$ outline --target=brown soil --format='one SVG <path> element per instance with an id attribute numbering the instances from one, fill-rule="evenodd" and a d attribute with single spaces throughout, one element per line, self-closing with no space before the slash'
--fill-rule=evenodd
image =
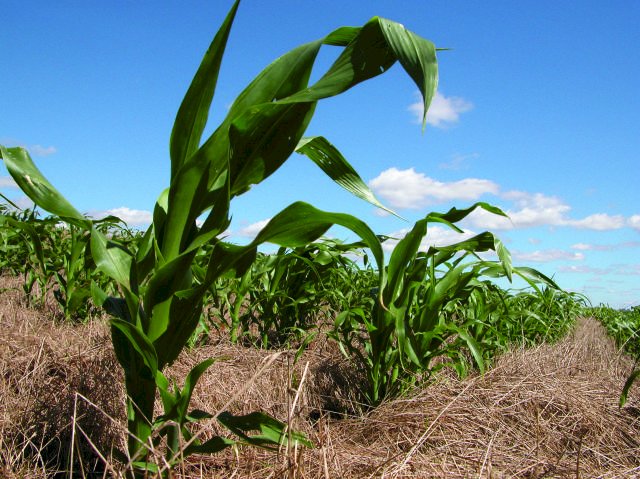
<path id="1" fill-rule="evenodd" d="M 509 478 L 583 478 L 640 478 L 640 395 L 635 387 L 625 408 L 617 408 L 619 393 L 632 365 L 618 351 L 595 320 L 580 319 L 573 333 L 557 344 L 510 352 L 497 360 L 495 366 L 484 375 L 460 380 L 449 374 L 441 374 L 433 384 L 404 398 L 391 401 L 363 414 L 355 401 L 361 378 L 328 340 L 319 341 L 294 364 L 292 352 L 263 351 L 232 345 L 223 339 L 183 355 L 168 373 L 171 377 L 182 378 L 193 365 L 207 357 L 220 358 L 200 380 L 192 406 L 214 413 L 225 409 L 237 414 L 263 410 L 303 431 L 315 444 L 313 449 L 283 450 L 278 453 L 245 448 L 207 457 L 192 457 L 175 475 L 181 478 L 262 478 L 273 477 L 322 478 Z M 111 350 L 108 326 L 103 317 L 81 326 L 52 321 L 49 307 L 39 311 L 25 307 L 17 280 L 0 277 L 0 479 L 67 477 L 71 466 L 76 477 L 117 477 L 118 464 L 110 455 L 114 447 L 122 447 L 125 438 L 122 375 Z M 203 437 L 219 431 L 212 422 L 202 427 Z"/>

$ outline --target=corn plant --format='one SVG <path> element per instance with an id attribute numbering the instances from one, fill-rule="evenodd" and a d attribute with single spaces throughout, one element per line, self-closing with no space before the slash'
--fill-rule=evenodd
<path id="1" fill-rule="evenodd" d="M 435 357 L 444 355 L 456 360 L 453 365 L 461 372 L 463 368 L 463 345 L 480 369 L 484 367 L 482 348 L 470 332 L 469 323 L 451 320 L 451 315 L 487 285 L 479 278 L 505 276 L 510 280 L 514 272 L 528 281 L 546 281 L 545 277 L 534 270 L 513 268 L 508 251 L 497 237 L 488 231 L 449 246 L 431 247 L 425 252 L 419 250 L 429 223 L 442 223 L 456 231 L 463 232 L 455 225 L 478 207 L 499 215 L 505 215 L 501 210 L 485 203 L 477 203 L 471 207 L 461 210 L 453 208 L 447 213 L 431 213 L 416 223 L 411 231 L 395 246 L 387 265 L 387 278 L 381 291 L 383 301 L 374 303 L 371 310 L 357 309 L 344 311 L 336 318 L 334 334 L 345 353 L 357 357 L 367 372 L 368 384 L 364 395 L 369 404 L 377 404 L 388 396 L 397 395 L 415 382 L 422 374 L 431 372 L 430 364 Z M 496 262 L 479 259 L 477 253 L 494 251 L 499 258 Z M 446 342 L 450 337 L 457 337 L 457 342 Z"/>
<path id="2" fill-rule="evenodd" d="M 224 50 L 239 1 L 235 2 L 209 47 L 177 113 L 170 140 L 170 185 L 160 196 L 154 208 L 153 221 L 135 252 L 100 232 L 91 221 L 81 215 L 42 175 L 24 149 L 0 147 L 0 152 L 14 180 L 37 205 L 68 222 L 91 231 L 91 252 L 98 268 L 118 283 L 121 296 L 112 298 L 96 289 L 94 297 L 114 316 L 111 321 L 113 345 L 119 362 L 124 369 L 129 433 L 128 449 L 129 461 L 139 477 L 159 467 L 149 461 L 149 449 L 165 444 L 166 464 L 173 466 L 179 458 L 194 453 L 214 453 L 234 443 L 230 438 L 216 437 L 202 443 L 189 430 L 190 423 L 211 415 L 187 410 L 197 379 L 213 361 L 205 361 L 194 368 L 181 388 L 171 387 L 162 370 L 176 359 L 199 323 L 203 297 L 215 280 L 230 272 L 240 276 L 250 268 L 260 244 L 267 242 L 289 247 L 300 247 L 320 237 L 335 223 L 350 229 L 369 247 L 378 265 L 383 265 L 383 251 L 378 239 L 363 221 L 349 215 L 321 211 L 305 203 L 296 202 L 275 215 L 251 243 L 242 247 L 223 241 L 220 236 L 228 226 L 231 200 L 274 173 L 295 151 L 307 156 L 338 184 L 365 200 L 378 204 L 368 188 L 341 154 L 323 137 L 302 138 L 319 100 L 339 94 L 364 81 L 383 73 L 398 60 L 422 92 L 426 112 L 437 85 L 436 49 L 433 44 L 391 21 L 376 17 L 361 27 L 341 27 L 325 37 L 296 48 L 267 66 L 239 95 L 209 139 L 202 140 Z M 240 438 L 236 442 L 276 447 L 287 435 L 283 434 L 284 425 L 261 413 L 238 417 L 226 412 L 214 416 L 221 424 Z M 336 61 L 314 85 L 307 85 L 318 51 L 324 44 L 343 48 Z M 204 246 L 211 247 L 205 276 L 197 281 L 192 271 L 193 261 Z M 154 418 L 154 403 L 159 392 L 165 413 Z M 384 282 L 384 269 L 379 267 L 380 280 Z M 201 227 L 195 220 L 205 217 Z M 251 430 L 261 431 L 256 435 L 248 435 Z"/>

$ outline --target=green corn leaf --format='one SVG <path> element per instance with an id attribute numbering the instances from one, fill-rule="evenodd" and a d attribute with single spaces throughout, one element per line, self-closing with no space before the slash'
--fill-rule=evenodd
<path id="1" fill-rule="evenodd" d="M 130 463 L 132 468 L 138 471 L 143 471 L 151 473 L 155 475 L 159 473 L 160 469 L 157 464 L 152 463 L 143 461 L 134 461 Z"/>
<path id="2" fill-rule="evenodd" d="M 511 255 L 509 251 L 499 238 L 494 237 L 494 245 L 493 249 L 495 250 L 502 265 L 504 267 L 505 273 L 510 282 L 512 281 L 513 268 L 511 260 Z"/>
<path id="3" fill-rule="evenodd" d="M 337 95 L 364 81 L 379 75 L 389 69 L 396 61 L 396 57 L 387 43 L 380 29 L 379 19 L 375 17 L 363 26 L 326 73 L 312 86 L 280 101 L 292 102 L 309 101 L 315 101 Z"/>
<path id="4" fill-rule="evenodd" d="M 255 412 L 244 415 L 236 416 L 228 412 L 222 412 L 217 419 L 224 426 L 249 444 L 256 446 L 267 448 L 271 448 L 285 443 L 289 433 L 295 442 L 302 444 L 308 447 L 313 447 L 313 444 L 301 434 L 296 432 L 286 432 L 286 424 L 285 424 L 266 414 L 259 412 Z M 249 431 L 260 431 L 260 434 L 248 435 Z"/>
<path id="5" fill-rule="evenodd" d="M 388 266 L 387 285 L 384 295 L 385 301 L 389 304 L 394 301 L 404 282 L 404 276 L 407 265 L 414 259 L 418 251 L 421 242 L 427 232 L 427 219 L 426 218 L 416 222 L 410 232 L 406 234 L 404 238 L 398 242 L 391 255 Z"/>
<path id="6" fill-rule="evenodd" d="M 481 347 L 473 337 L 465 330 L 454 325 L 450 325 L 450 328 L 456 332 L 461 339 L 463 339 L 472 355 L 481 373 L 484 373 L 485 369 L 483 356 Z"/>
<path id="7" fill-rule="evenodd" d="M 112 328 L 122 333 L 119 337 L 118 344 L 113 344 L 120 363 L 124 366 L 129 364 L 129 357 L 124 357 L 121 352 L 135 350 L 151 374 L 151 378 L 154 378 L 158 370 L 158 360 L 156 351 L 153 345 L 146 335 L 141 330 L 131 323 L 114 317 L 111 321 Z M 125 339 L 126 343 L 122 340 Z"/>
<path id="8" fill-rule="evenodd" d="M 102 233 L 95 228 L 92 228 L 90 241 L 92 254 L 98 269 L 107 275 L 129 291 L 133 290 L 131 282 L 131 275 L 133 263 L 133 259 L 129 252 L 125 250 L 123 246 L 110 240 Z"/>
<path id="9" fill-rule="evenodd" d="M 197 71 L 178 111 L 171 135 L 170 144 L 171 168 L 171 179 L 175 176 L 185 161 L 199 148 L 201 137 L 207 122 L 209 110 L 215 91 L 220 67 L 232 24 L 238 8 L 239 0 L 236 0 L 223 23 L 216 34 Z"/>
<path id="10" fill-rule="evenodd" d="M 40 235 L 30 223 L 26 221 L 20 221 L 10 217 L 5 217 L 4 221 L 6 224 L 22 232 L 28 237 L 28 244 L 29 248 L 32 248 L 38 261 L 38 262 L 43 274 L 46 270 L 46 265 L 43 247 Z"/>
<path id="11" fill-rule="evenodd" d="M 192 454 L 211 454 L 216 453 L 236 444 L 237 442 L 233 440 L 218 436 L 216 436 L 200 444 L 191 443 L 184 449 L 183 453 L 186 457 Z"/>
<path id="12" fill-rule="evenodd" d="M 190 403 L 194 388 L 202 375 L 217 359 L 209 358 L 194 366 L 188 374 L 181 392 L 179 401 L 176 405 L 177 419 L 182 424 L 186 420 L 188 407 Z"/>
<path id="13" fill-rule="evenodd" d="M 442 223 L 459 232 L 463 231 L 454 224 L 460 221 L 466 217 L 476 209 L 479 208 L 483 209 L 491 213 L 506 217 L 508 216 L 500 209 L 494 206 L 484 202 L 477 202 L 468 208 L 460 209 L 454 207 L 445 213 L 432 212 L 427 215 L 428 222 L 437 222 Z"/>
<path id="14" fill-rule="evenodd" d="M 160 368 L 174 362 L 177 358 L 198 324 L 203 306 L 202 298 L 207 289 L 207 285 L 203 284 L 181 291 L 176 292 L 174 297 L 169 301 L 159 306 L 169 308 L 159 311 L 158 305 L 154 310 L 154 319 L 158 324 L 149 325 L 149 336 L 158 352 L 158 363 Z"/>
<path id="15" fill-rule="evenodd" d="M 147 285 L 144 296 L 144 300 L 145 308 L 150 311 L 158 304 L 168 300 L 177 292 L 182 290 L 187 289 L 191 286 L 191 267 L 196 251 L 192 251 L 180 255 L 156 269 Z"/>
<path id="16" fill-rule="evenodd" d="M 396 213 L 386 207 L 378 200 L 370 189 L 335 146 L 330 143 L 325 137 L 318 136 L 302 138 L 298 144 L 295 151 L 300 154 L 304 154 L 320 167 L 328 176 L 347 191 L 377 207 L 399 217 Z"/>
<path id="17" fill-rule="evenodd" d="M 45 210 L 79 226 L 88 229 L 91 222 L 73 207 L 49 182 L 36 167 L 26 149 L 20 147 L 8 148 L 0 145 L 0 153 L 9 172 L 23 192 L 38 206 Z"/>
<path id="18" fill-rule="evenodd" d="M 172 182 L 171 188 L 185 193 L 175 193 L 178 198 L 186 198 L 196 190 L 202 177 L 207 178 L 207 191 L 216 190 L 221 181 L 225 181 L 229 167 L 229 130 L 232 122 L 245 114 L 248 109 L 260 105 L 288 96 L 306 86 L 316 57 L 322 42 L 316 41 L 297 48 L 284 55 L 265 68 L 235 100 L 223 122 L 184 166 L 193 172 L 189 175 L 183 174 Z M 182 206 L 176 207 L 171 214 L 179 216 L 177 220 L 172 220 L 172 224 L 187 224 L 186 218 L 196 217 L 213 204 L 213 199 L 203 195 L 199 205 L 184 201 Z M 192 215 L 184 209 L 188 206 L 195 211 Z M 245 163 L 245 169 L 253 172 L 253 167 Z"/>
<path id="19" fill-rule="evenodd" d="M 247 190 L 251 185 L 259 183 L 269 176 L 282 165 L 294 151 L 314 113 L 315 103 L 299 103 L 291 104 L 265 103 L 247 109 L 244 113 L 234 120 L 229 129 L 230 154 L 231 194 L 235 196 Z"/>
<path id="20" fill-rule="evenodd" d="M 168 420 L 175 420 L 175 413 L 174 413 L 178 397 L 169 390 L 169 382 L 165 375 L 159 370 L 155 373 L 155 382 L 158 388 L 165 412 L 169 411 L 169 414 L 165 413 L 164 415 L 158 417 L 154 422 L 157 427 Z"/>
<path id="21" fill-rule="evenodd" d="M 537 289 L 536 283 L 544 284 L 551 288 L 555 290 L 561 290 L 560 286 L 551 278 L 545 275 L 541 272 L 533 268 L 527 267 L 519 266 L 513 268 L 514 272 L 520 277 L 525 280 L 528 284 Z"/>
<path id="22" fill-rule="evenodd" d="M 438 81 L 438 70 L 435 47 L 433 43 L 419 36 L 408 30 L 401 24 L 380 18 L 379 23 L 383 34 L 401 64 L 417 85 L 423 97 L 423 129 L 425 128 L 427 112 L 437 87 Z"/>
<path id="23" fill-rule="evenodd" d="M 619 406 L 622 407 L 626 403 L 628 399 L 628 395 L 631 388 L 634 383 L 640 376 L 640 369 L 636 369 L 629 377 L 626 381 L 623 387 L 619 401 Z"/>
<path id="24" fill-rule="evenodd" d="M 103 308 L 109 315 L 129 322 L 133 322 L 126 302 L 124 299 L 120 298 L 111 297 L 94 282 L 96 281 L 91 281 L 91 296 L 95 304 Z"/>

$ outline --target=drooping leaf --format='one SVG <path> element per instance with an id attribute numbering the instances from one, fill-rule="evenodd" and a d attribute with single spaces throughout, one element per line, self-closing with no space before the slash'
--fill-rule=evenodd
<path id="1" fill-rule="evenodd" d="M 308 157 L 315 163 L 333 180 L 347 191 L 377 207 L 397 216 L 395 212 L 386 207 L 378 200 L 370 189 L 344 157 L 326 138 L 319 136 L 311 137 L 302 138 L 298 144 L 295 151 Z"/>
<path id="2" fill-rule="evenodd" d="M 133 324 L 115 317 L 111 322 L 112 327 L 119 331 L 129 344 L 118 344 L 116 348 L 116 353 L 133 349 L 143 361 L 145 365 L 148 369 L 151 375 L 149 379 L 155 380 L 155 375 L 158 370 L 158 360 L 156 351 L 153 345 L 146 335 L 138 328 Z M 118 358 L 123 365 L 129 360 L 123 361 L 120 354 Z"/>
<path id="3" fill-rule="evenodd" d="M 221 424 L 248 443 L 255 446 L 265 447 L 267 448 L 282 445 L 287 440 L 286 425 L 280 421 L 266 414 L 259 412 L 255 412 L 244 415 L 237 416 L 225 411 L 220 414 L 217 419 Z M 293 440 L 308 447 L 313 447 L 313 444 L 303 435 L 292 430 L 290 433 Z M 256 434 L 248 435 L 252 431 L 260 431 L 260 434 Z"/>
<path id="4" fill-rule="evenodd" d="M 24 193 L 37 205 L 45 210 L 82 227 L 89 228 L 90 221 L 74 208 L 43 175 L 33 162 L 26 149 L 20 147 L 8 148 L 0 145 L 0 153 L 10 174 Z"/>

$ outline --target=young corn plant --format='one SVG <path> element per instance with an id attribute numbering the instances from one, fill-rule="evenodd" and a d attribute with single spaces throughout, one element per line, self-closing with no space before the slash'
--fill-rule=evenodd
<path id="1" fill-rule="evenodd" d="M 261 347 L 280 347 L 285 344 L 304 343 L 310 341 L 317 332 L 317 326 L 334 313 L 330 309 L 330 304 L 335 293 L 337 275 L 344 269 L 351 267 L 351 260 L 344 255 L 358 245 L 344 244 L 328 238 L 310 244 L 294 248 L 280 248 L 275 254 L 265 255 L 252 271 L 251 279 L 247 283 L 248 313 L 239 318 L 240 328 L 248 332 L 253 322 L 259 336 L 258 340 Z M 353 285 L 342 285 L 349 288 Z"/>
<path id="2" fill-rule="evenodd" d="M 202 443 L 190 431 L 189 424 L 212 415 L 187 409 L 194 386 L 212 360 L 197 365 L 186 379 L 183 388 L 172 387 L 162 371 L 179 356 L 199 322 L 205 293 L 217 279 L 231 272 L 239 277 L 251 267 L 260 244 L 267 242 L 289 247 L 303 246 L 322 236 L 334 223 L 350 229 L 362 239 L 380 267 L 383 263 L 382 247 L 377 237 L 364 222 L 346 214 L 324 212 L 298 201 L 276 214 L 251 243 L 241 247 L 220 239 L 230 222 L 230 201 L 275 172 L 295 151 L 307 156 L 341 187 L 374 204 L 379 205 L 358 174 L 324 137 L 303 137 L 319 100 L 340 94 L 359 83 L 384 73 L 398 60 L 421 91 L 426 112 L 437 85 L 436 49 L 433 44 L 394 22 L 376 17 L 361 27 L 343 27 L 289 52 L 270 64 L 242 91 L 212 135 L 202 140 L 224 50 L 238 6 L 236 1 L 209 47 L 177 113 L 170 140 L 170 185 L 160 196 L 154 208 L 153 221 L 136 250 L 129 249 L 99 231 L 91 221 L 83 216 L 44 178 L 24 149 L 0 147 L 3 160 L 18 185 L 37 205 L 74 225 L 91 231 L 91 252 L 98 268 L 118 283 L 121 295 L 112 298 L 96 288 L 93 295 L 113 317 L 111 321 L 113 347 L 125 374 L 129 437 L 127 454 L 136 478 L 154 471 L 169 474 L 150 461 L 150 450 L 165 445 L 165 463 L 169 468 L 191 453 L 214 453 L 237 442 L 276 447 L 290 435 L 284 433 L 285 425 L 260 412 L 238 417 L 226 412 L 215 415 L 219 423 L 240 438 L 215 437 Z M 310 74 L 321 45 L 341 46 L 342 54 L 315 84 L 309 85 Z M 196 280 L 192 267 L 200 249 L 207 247 L 209 251 L 205 275 Z M 165 413 L 154 418 L 154 403 L 159 392 Z M 379 268 L 380 281 L 384 283 L 384 268 Z M 292 436 L 299 442 L 304 442 L 300 436 Z M 204 216 L 203 224 L 195 221 Z"/>
<path id="3" fill-rule="evenodd" d="M 396 396 L 413 384 L 423 373 L 429 373 L 432 359 L 443 354 L 457 360 L 460 366 L 462 344 L 466 347 L 479 368 L 483 369 L 483 351 L 464 323 L 450 321 L 452 309 L 467 303 L 474 292 L 487 287 L 480 277 L 506 276 L 510 280 L 514 272 L 527 278 L 542 279 L 534 272 L 522 272 L 512 266 L 510 254 L 498 238 L 488 231 L 449 246 L 431 247 L 425 252 L 419 251 L 429 223 L 441 223 L 461 233 L 463 231 L 455 225 L 477 208 L 505 216 L 501 210 L 485 203 L 477 203 L 471 207 L 461 210 L 453 208 L 447 213 L 431 213 L 416 223 L 411 231 L 395 246 L 387 266 L 387 277 L 381 291 L 383 303 L 375 302 L 370 312 L 361 308 L 345 311 L 336 317 L 334 333 L 344 351 L 357 358 L 367 371 L 368 383 L 365 397 L 368 404 L 375 405 L 390 396 Z M 498 257 L 498 262 L 481 260 L 476 253 L 494 251 Z M 446 340 L 454 335 L 459 339 L 458 344 L 448 347 Z"/>

